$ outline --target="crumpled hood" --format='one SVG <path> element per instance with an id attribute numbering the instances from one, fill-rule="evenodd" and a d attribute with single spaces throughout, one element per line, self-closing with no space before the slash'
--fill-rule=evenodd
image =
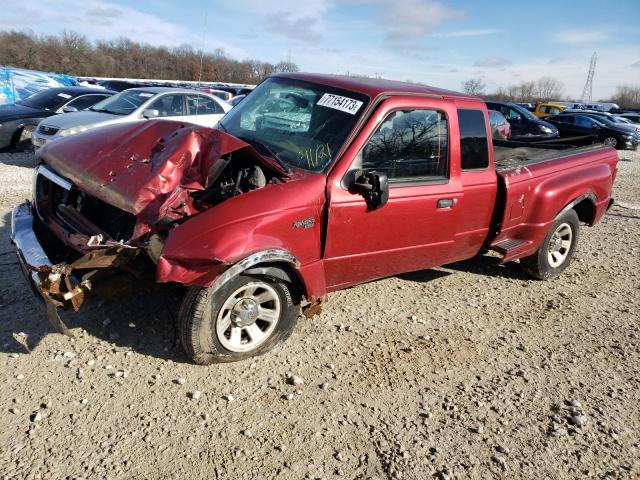
<path id="1" fill-rule="evenodd" d="M 111 205 L 140 217 L 144 222 L 151 223 L 157 220 L 159 208 L 178 190 L 185 191 L 201 190 L 206 188 L 208 174 L 212 166 L 224 155 L 242 149 L 255 158 L 256 162 L 276 172 L 274 167 L 245 142 L 218 130 L 168 120 L 152 120 L 147 122 L 115 125 L 90 131 L 52 142 L 38 151 L 38 156 L 58 173 L 69 180 L 81 190 Z"/>

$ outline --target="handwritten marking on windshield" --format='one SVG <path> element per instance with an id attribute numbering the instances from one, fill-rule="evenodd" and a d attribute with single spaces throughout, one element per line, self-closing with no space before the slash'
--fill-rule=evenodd
<path id="1" fill-rule="evenodd" d="M 331 150 L 329 144 L 324 144 L 316 145 L 315 149 L 312 147 L 303 150 L 300 154 L 307 163 L 307 164 L 310 169 L 314 169 L 321 165 L 327 165 L 331 160 Z"/>

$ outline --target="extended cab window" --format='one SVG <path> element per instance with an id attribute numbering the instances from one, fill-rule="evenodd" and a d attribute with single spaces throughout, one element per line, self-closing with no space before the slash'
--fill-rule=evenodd
<path id="1" fill-rule="evenodd" d="M 462 170 L 481 169 L 487 168 L 489 164 L 488 142 L 484 115 L 481 110 L 463 109 L 459 109 L 458 113 L 460 133 L 461 151 L 461 166 Z"/>
<path id="2" fill-rule="evenodd" d="M 400 110 L 392 113 L 386 118 L 369 140 L 362 151 L 362 168 L 369 171 L 378 171 L 386 174 L 390 182 L 430 181 L 446 179 L 448 171 L 448 125 L 445 113 L 437 110 Z"/>

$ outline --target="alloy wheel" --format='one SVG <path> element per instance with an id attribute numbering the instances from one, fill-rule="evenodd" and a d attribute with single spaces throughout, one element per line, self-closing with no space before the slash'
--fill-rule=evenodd
<path id="1" fill-rule="evenodd" d="M 225 349 L 234 352 L 247 352 L 255 349 L 268 339 L 273 332 L 280 317 L 282 309 L 280 298 L 275 289 L 267 283 L 261 282 L 251 282 L 235 290 L 224 303 L 217 316 L 215 326 L 217 338 Z"/>
<path id="2" fill-rule="evenodd" d="M 565 262 L 570 252 L 573 239 L 573 232 L 571 226 L 567 223 L 561 223 L 556 229 L 549 240 L 548 253 L 547 252 L 549 265 L 553 268 L 557 268 Z"/>

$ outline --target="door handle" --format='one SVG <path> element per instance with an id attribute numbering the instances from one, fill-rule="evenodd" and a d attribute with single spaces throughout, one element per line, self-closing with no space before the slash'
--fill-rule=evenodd
<path id="1" fill-rule="evenodd" d="M 454 199 L 448 198 L 444 198 L 446 199 L 439 199 L 437 203 L 437 208 L 440 209 L 451 208 L 455 203 Z"/>

